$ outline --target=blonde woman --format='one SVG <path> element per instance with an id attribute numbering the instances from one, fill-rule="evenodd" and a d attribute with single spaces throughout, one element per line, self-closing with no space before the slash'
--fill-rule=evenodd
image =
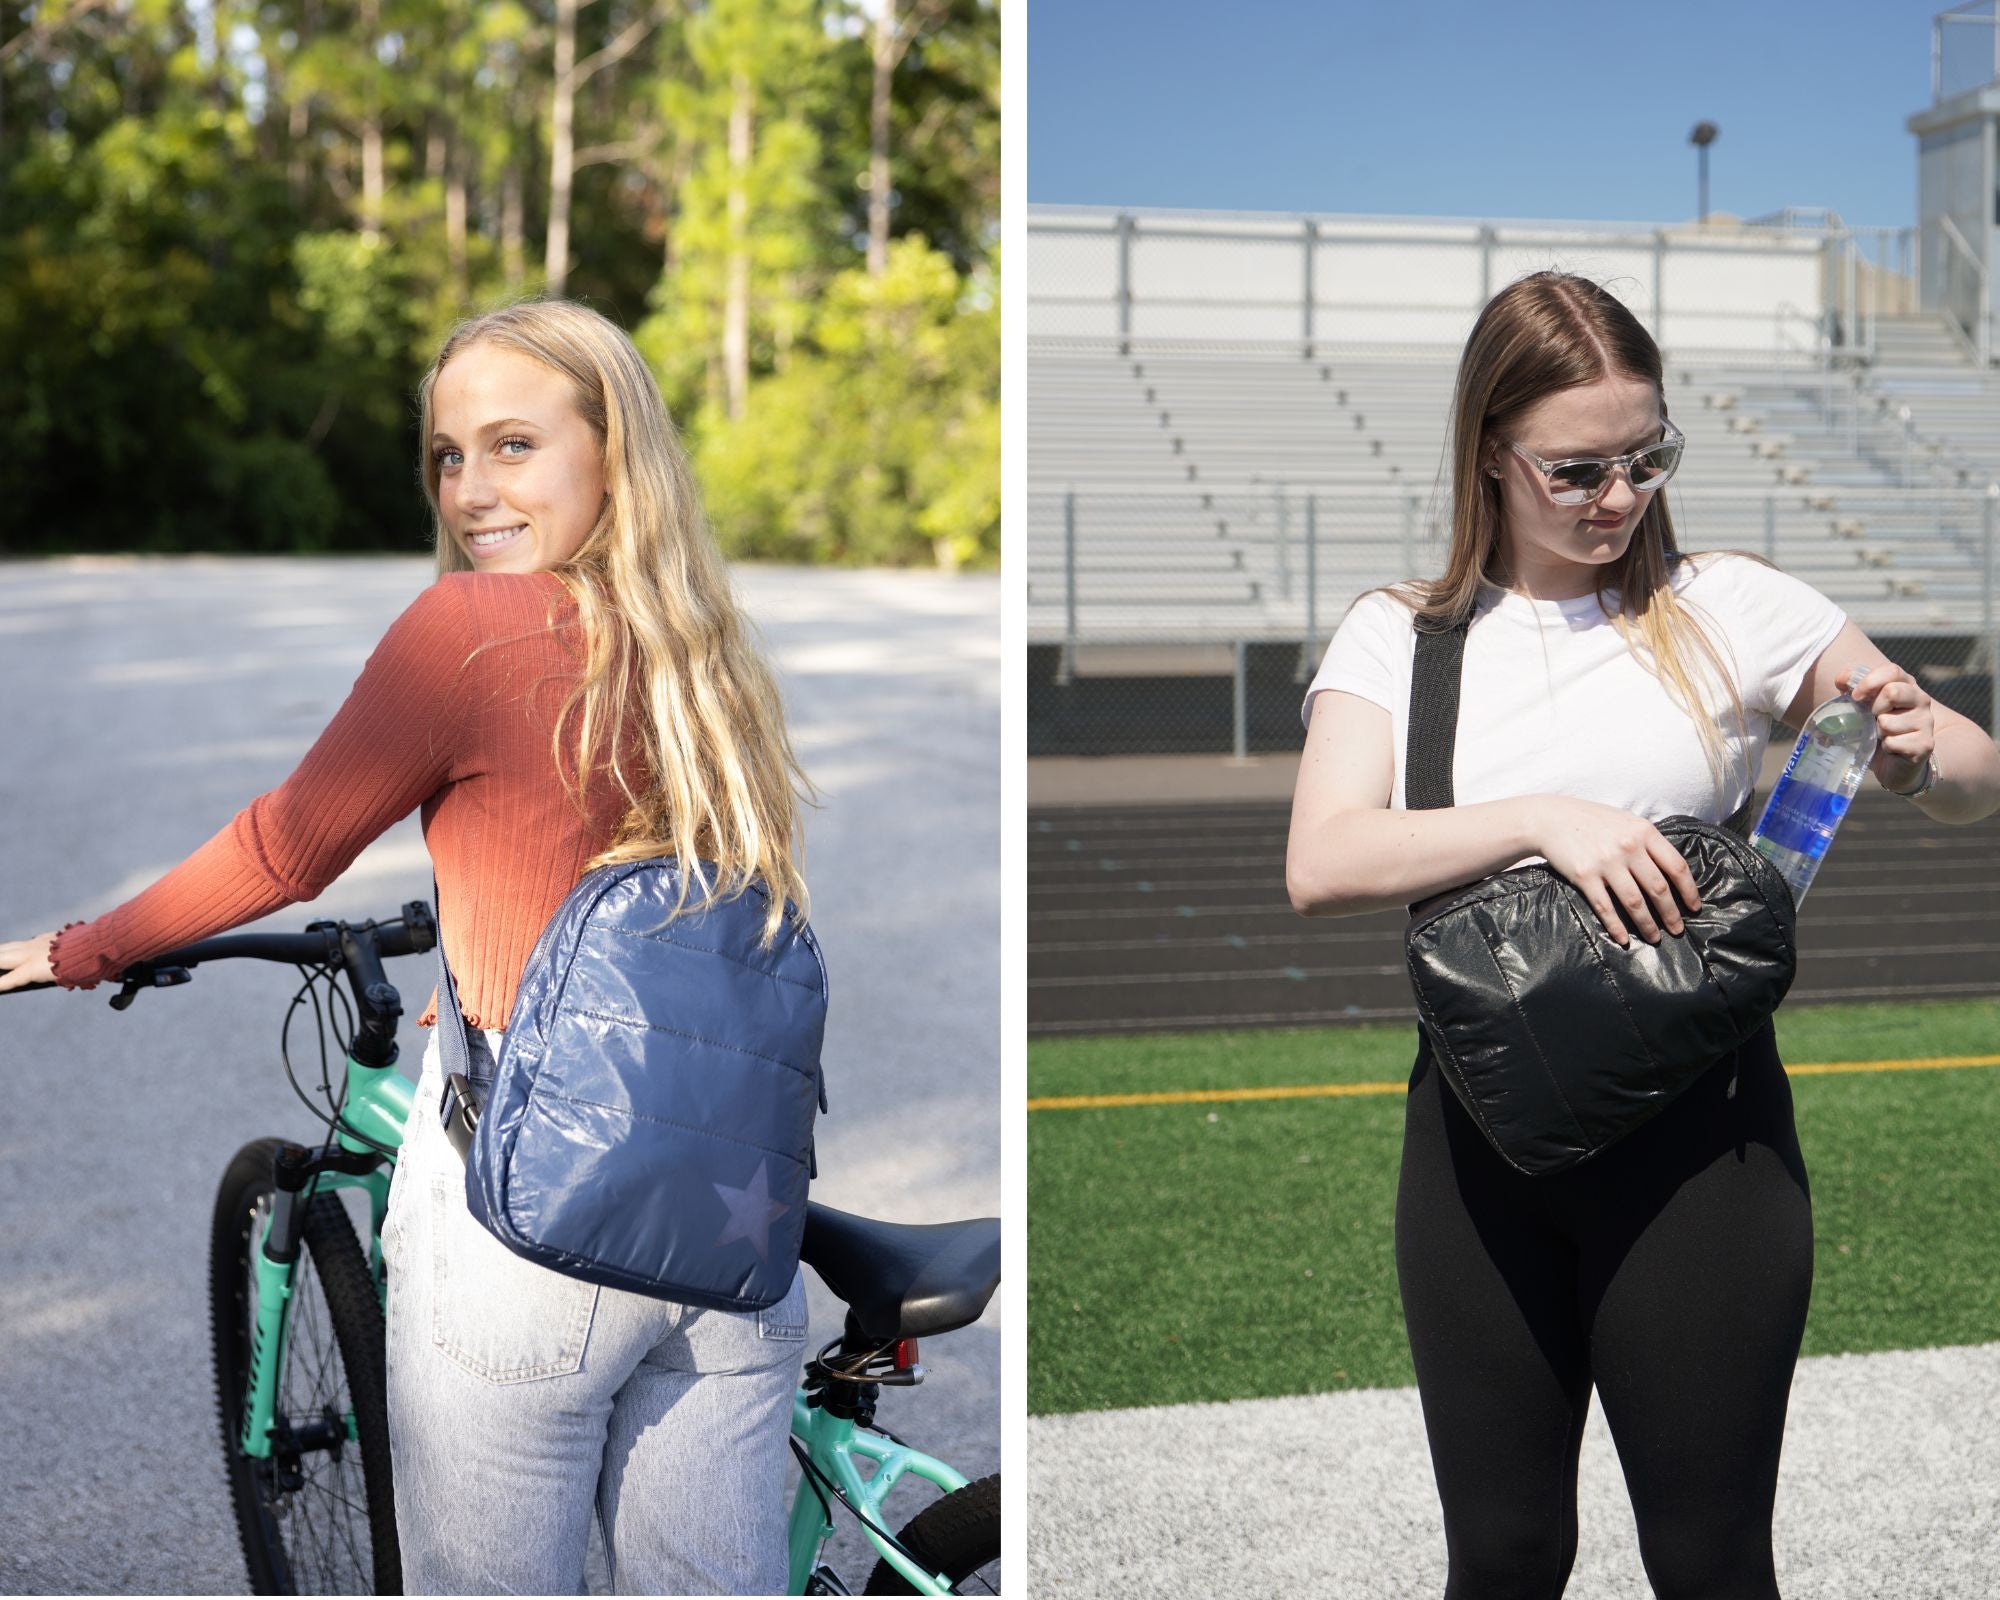
<path id="1" fill-rule="evenodd" d="M 1749 795 L 1774 720 L 1796 725 L 1859 663 L 1868 668 L 1856 694 L 1879 724 L 1874 778 L 1940 823 L 1974 822 L 2000 808 L 2000 752 L 1975 724 L 1933 701 L 1824 595 L 1757 558 L 1730 552 L 1681 555 L 1661 489 L 1679 465 L 1682 443 L 1665 410 L 1659 349 L 1627 309 L 1589 280 L 1542 272 L 1507 287 L 1483 310 L 1465 347 L 1454 400 L 1452 540 L 1443 577 L 1365 594 L 1345 618 L 1306 697 L 1309 730 L 1293 808 L 1286 873 L 1294 907 L 1308 915 L 1350 915 L 1397 906 L 1541 858 L 1583 890 L 1612 939 L 1677 937 L 1698 901 L 1688 865 L 1652 824 L 1677 812 L 1724 821 Z M 1659 1600 L 1776 1596 L 1770 1523 L 1788 1398 L 1813 1272 L 1810 1200 L 1784 1073 L 1769 1025 L 1649 1122 L 1589 1162 L 1560 1175 L 1527 1177 L 1506 1166 L 1444 1084 L 1421 1035 L 1410 1087 L 1396 1217 L 1396 1251 L 1404 1311 L 1445 1522 L 1451 1600 L 1560 1595 L 1576 1553 L 1576 1467 L 1592 1387 L 1600 1395 L 1632 1498 L 1643 1561 Z M 1403 788 L 1415 625 L 1468 618 L 1451 808 L 1408 811 Z"/>
<path id="2" fill-rule="evenodd" d="M 495 1053 L 535 936 L 579 877 L 594 866 L 668 853 L 719 865 L 718 895 L 758 880 L 772 889 L 772 932 L 787 898 L 805 908 L 796 837 L 802 783 L 771 676 L 749 643 L 658 388 L 626 335 L 577 304 L 532 301 L 474 318 L 451 333 L 421 387 L 422 478 L 434 510 L 438 577 L 390 627 L 331 724 L 282 787 L 257 799 L 161 882 L 101 918 L 0 947 L 1 990 L 40 980 L 88 988 L 132 962 L 316 897 L 385 829 L 419 807 L 438 882 L 439 909 L 474 1061 Z M 389 1276 L 389 1410 L 404 1580 L 411 1593 L 581 1593 L 587 1536 L 595 1513 L 621 1592 L 772 1593 L 785 1587 L 783 1496 L 789 1414 L 806 1332 L 803 1283 L 762 1314 L 699 1310 L 584 1283 L 514 1257 L 467 1214 L 461 1162 L 436 1121 L 443 1069 L 431 1035 L 383 1231 Z"/>

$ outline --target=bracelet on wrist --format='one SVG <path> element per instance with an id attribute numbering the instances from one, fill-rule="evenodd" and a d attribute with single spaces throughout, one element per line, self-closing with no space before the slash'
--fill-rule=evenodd
<path id="1" fill-rule="evenodd" d="M 1918 786 L 1908 791 L 1900 791 L 1890 790 L 1889 792 L 1912 802 L 1920 800 L 1930 793 L 1936 786 L 1940 779 L 1941 774 L 1934 753 L 1927 757 L 1924 771 Z"/>

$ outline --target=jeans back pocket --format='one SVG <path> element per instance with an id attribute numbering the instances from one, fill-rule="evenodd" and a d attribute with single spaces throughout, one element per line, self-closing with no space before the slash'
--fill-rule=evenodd
<path id="1" fill-rule="evenodd" d="M 545 1268 L 514 1254 L 473 1219 L 450 1174 L 436 1179 L 431 1184 L 433 1277 L 433 1344 L 468 1371 L 495 1383 L 521 1382 L 570 1374 L 580 1370 L 599 1294 L 598 1286 Z"/>

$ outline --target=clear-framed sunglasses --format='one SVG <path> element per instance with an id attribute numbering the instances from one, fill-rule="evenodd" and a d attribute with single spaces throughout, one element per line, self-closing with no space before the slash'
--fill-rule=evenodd
<path id="1" fill-rule="evenodd" d="M 1669 420 L 1663 420 L 1662 440 L 1620 457 L 1572 457 L 1553 461 L 1545 460 L 1515 441 L 1508 446 L 1542 472 L 1552 501 L 1558 505 L 1586 504 L 1599 498 L 1609 486 L 1616 471 L 1623 468 L 1635 493 L 1647 493 L 1662 487 L 1675 473 L 1683 455 L 1684 436 Z"/>

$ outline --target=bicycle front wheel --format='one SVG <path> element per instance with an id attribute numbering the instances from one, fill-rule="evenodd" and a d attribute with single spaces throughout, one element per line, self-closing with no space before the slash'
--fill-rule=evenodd
<path id="1" fill-rule="evenodd" d="M 925 1567 L 950 1579 L 956 1592 L 968 1594 L 998 1594 L 1000 1590 L 1000 1478 L 998 1474 L 977 1480 L 936 1500 L 914 1516 L 897 1537 Z M 918 1592 L 884 1559 L 872 1571 L 865 1593 L 869 1595 L 910 1595 Z"/>
<path id="2" fill-rule="evenodd" d="M 209 1278 L 216 1381 L 226 1474 L 253 1592 L 261 1594 L 395 1594 L 401 1591 L 387 1422 L 383 1318 L 380 1303 L 347 1213 L 334 1195 L 317 1196 L 304 1210 L 303 1247 L 294 1268 L 282 1361 L 275 1383 L 271 1456 L 247 1456 L 242 1444 L 258 1309 L 256 1266 L 269 1224 L 275 1186 L 273 1160 L 283 1141 L 267 1139 L 247 1144 L 232 1160 L 217 1196 Z"/>

